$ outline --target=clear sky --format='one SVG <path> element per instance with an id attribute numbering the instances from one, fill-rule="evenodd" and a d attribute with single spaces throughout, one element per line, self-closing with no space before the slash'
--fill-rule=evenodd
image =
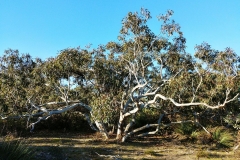
<path id="1" fill-rule="evenodd" d="M 148 9 L 153 17 L 149 24 L 150 28 L 157 34 L 160 30 L 160 24 L 155 16 L 166 12 L 169 8 L 174 11 L 173 19 L 180 24 L 182 30 L 187 40 L 187 51 L 192 54 L 194 53 L 194 45 L 200 44 L 204 41 L 209 43 L 215 49 L 222 50 L 229 46 L 240 56 L 240 0 L 203 0 L 199 1 L 191 0 L 108 0 L 0 0 L 0 56 L 7 48 L 17 49 L 22 53 L 28 53 L 34 57 L 46 58 L 56 56 L 60 50 L 70 47 L 84 46 L 90 43 L 95 47 L 100 44 L 105 44 L 109 41 L 116 41 L 121 25 L 121 20 L 126 16 L 129 11 L 140 11 L 141 7 Z"/>

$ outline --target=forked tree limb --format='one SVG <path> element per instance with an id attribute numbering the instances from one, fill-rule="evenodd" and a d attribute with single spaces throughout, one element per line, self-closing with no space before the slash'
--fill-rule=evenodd
<path id="1" fill-rule="evenodd" d="M 156 127 L 156 130 L 155 131 L 147 132 L 137 135 L 137 137 L 141 137 L 149 135 L 152 135 L 158 133 L 160 127 L 164 127 L 165 128 L 175 124 L 191 123 L 198 125 L 202 128 L 203 128 L 206 133 L 209 134 L 211 133 L 204 127 L 199 123 L 192 120 L 187 120 L 185 121 L 181 121 L 173 122 L 166 124 L 161 123 L 157 124 L 146 124 L 146 125 L 136 129 L 128 133 L 124 136 L 123 135 L 122 142 L 125 142 L 128 137 L 136 133 L 145 129 L 152 128 L 152 127 Z"/>
<path id="2" fill-rule="evenodd" d="M 199 106 L 201 105 L 211 109 L 216 109 L 224 107 L 226 104 L 230 102 L 235 100 L 239 95 L 239 93 L 235 95 L 232 99 L 228 99 L 228 96 L 230 92 L 230 90 L 227 90 L 226 92 L 226 96 L 225 101 L 221 104 L 215 105 L 217 106 L 212 106 L 205 103 L 198 102 L 186 103 L 179 103 L 174 100 L 174 99 L 164 96 L 161 94 L 156 94 L 153 100 L 147 101 L 149 102 L 145 104 L 145 107 L 151 104 L 154 104 L 157 98 L 159 98 L 163 100 L 167 100 L 171 101 L 174 105 L 178 107 L 193 106 Z"/>
<path id="3" fill-rule="evenodd" d="M 47 114 L 43 117 L 38 117 L 38 120 L 35 122 L 30 124 L 28 127 L 31 128 L 31 133 L 34 129 L 34 126 L 38 123 L 43 120 L 46 120 L 53 115 L 58 114 L 60 114 L 73 109 L 80 106 L 80 107 L 84 107 L 84 108 L 89 110 L 90 113 L 91 109 L 88 105 L 86 105 L 80 102 L 69 106 L 67 106 L 61 109 L 55 110 L 48 110 L 43 107 L 39 107 L 35 105 L 32 102 L 31 105 L 32 105 L 36 108 L 42 111 L 43 114 Z M 90 125 L 90 127 L 94 129 L 93 125 Z M 90 120 L 91 119 L 87 119 L 88 123 Z M 84 116 L 87 118 L 89 118 L 89 116 Z M 32 116 L 34 115 L 29 115 Z M 90 122 L 89 124 L 91 124 Z"/>

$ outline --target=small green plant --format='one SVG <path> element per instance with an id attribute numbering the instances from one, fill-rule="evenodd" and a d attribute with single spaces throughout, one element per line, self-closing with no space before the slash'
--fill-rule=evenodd
<path id="1" fill-rule="evenodd" d="M 190 136 L 190 139 L 195 140 L 197 140 L 199 135 L 199 132 L 195 131 L 193 131 Z"/>
<path id="2" fill-rule="evenodd" d="M 175 128 L 175 132 L 180 133 L 180 134 L 190 136 L 194 131 L 195 133 L 195 126 L 193 124 L 187 123 L 182 123 L 176 126 L 178 127 Z"/>
<path id="3" fill-rule="evenodd" d="M 230 125 L 234 128 L 238 130 L 240 129 L 240 113 L 236 115 L 235 115 L 231 113 L 227 115 L 224 119 L 224 121 Z"/>
<path id="4" fill-rule="evenodd" d="M 29 160 L 33 158 L 34 154 L 34 150 L 31 148 L 29 148 L 24 140 L 19 140 L 15 141 L 11 140 L 8 140 L 4 138 L 1 142 L 0 140 L 0 160 L 20 160 L 24 159 L 25 160 Z"/>
<path id="5" fill-rule="evenodd" d="M 234 144 L 234 138 L 232 134 L 227 130 L 221 128 L 217 128 L 212 134 L 213 141 L 214 140 L 217 144 L 217 145 L 222 147 L 226 147 L 228 148 L 233 146 Z"/>

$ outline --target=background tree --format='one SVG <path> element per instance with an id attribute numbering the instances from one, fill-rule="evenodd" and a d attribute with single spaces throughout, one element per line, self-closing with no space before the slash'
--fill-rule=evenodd
<path id="1" fill-rule="evenodd" d="M 40 87 L 44 83 L 43 79 L 36 76 L 35 69 L 41 64 L 41 60 L 37 58 L 37 59 L 33 60 L 29 54 L 24 54 L 20 55 L 18 50 L 9 49 L 5 51 L 5 54 L 0 58 L 0 62 L 1 78 L 0 77 L 1 97 L 2 113 L 1 115 L 3 119 L 7 115 L 11 116 L 15 115 L 16 116 L 21 116 L 23 111 L 25 112 L 27 111 L 28 101 L 29 98 L 38 96 L 38 92 L 44 88 Z"/>

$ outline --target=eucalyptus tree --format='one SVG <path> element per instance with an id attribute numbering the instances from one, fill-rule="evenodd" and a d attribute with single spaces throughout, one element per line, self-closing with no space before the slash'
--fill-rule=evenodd
<path id="1" fill-rule="evenodd" d="M 213 104 L 214 102 L 218 101 L 222 103 L 227 102 L 226 95 L 233 97 L 239 93 L 239 58 L 237 54 L 230 48 L 226 48 L 225 50 L 221 51 L 216 50 L 212 49 L 210 45 L 204 42 L 200 45 L 196 46 L 196 51 L 195 56 L 199 62 L 197 67 L 202 76 L 201 79 L 202 85 L 202 89 L 199 90 L 199 94 L 197 98 L 202 100 L 209 104 Z M 230 112 L 236 112 L 240 108 L 236 106 L 238 106 L 240 102 L 236 100 L 226 105 L 223 109 L 223 106 L 218 110 L 214 112 L 212 117 L 216 117 L 220 115 L 223 117 Z M 203 115 L 213 112 L 212 110 L 211 111 L 203 112 Z"/>
<path id="2" fill-rule="evenodd" d="M 229 112 L 235 109 L 239 86 L 239 78 L 238 57 L 229 47 L 224 51 L 215 51 L 206 43 L 196 46 L 196 52 L 194 57 L 186 52 L 186 41 L 179 25 L 169 18 L 174 14 L 171 10 L 165 14 L 157 17 L 161 24 L 159 35 L 152 32 L 147 24 L 148 20 L 152 18 L 149 11 L 142 8 L 140 12 L 129 12 L 122 22 L 122 26 L 117 42 L 110 41 L 105 45 L 101 45 L 96 49 L 67 48 L 63 50 L 54 58 L 50 58 L 45 61 L 33 60 L 27 55 L 19 56 L 18 52 L 9 50 L 7 54 L 1 58 L 1 90 L 2 112 L 6 113 L 6 106 L 14 106 L 25 105 L 28 111 L 26 115 L 30 123 L 31 117 L 38 117 L 38 119 L 28 125 L 33 130 L 35 125 L 41 121 L 47 119 L 55 114 L 60 114 L 70 110 L 76 110 L 83 114 L 93 130 L 99 131 L 108 139 L 108 131 L 111 127 L 112 131 L 117 133 L 116 139 L 121 139 L 123 143 L 132 135 L 143 136 L 151 134 L 156 134 L 161 130 L 173 124 L 188 123 L 193 123 L 201 127 L 209 133 L 201 121 L 201 117 L 207 117 L 211 114 L 215 114 L 220 110 Z M 137 121 L 137 116 L 141 115 L 146 111 L 153 111 L 154 116 L 158 116 L 153 123 L 134 128 L 134 125 Z M 162 121 L 165 117 L 169 118 L 168 124 Z M 1 114 L 2 118 L 6 118 L 8 114 Z M 153 128 L 154 129 L 145 133 L 142 131 Z"/>
<path id="3" fill-rule="evenodd" d="M 59 55 L 54 58 L 50 58 L 38 68 L 45 79 L 45 88 L 49 90 L 46 95 L 44 93 L 41 103 L 34 101 L 30 99 L 29 102 L 34 110 L 42 113 L 36 122 L 31 123 L 30 127 L 33 129 L 36 124 L 43 120 L 45 120 L 55 114 L 59 114 L 73 109 L 78 111 L 84 115 L 90 126 L 94 130 L 102 132 L 105 137 L 108 138 L 108 134 L 105 125 L 106 124 L 113 126 L 115 114 L 117 112 L 116 105 L 115 96 L 121 89 L 121 74 L 116 74 L 115 66 L 117 63 L 111 55 L 111 54 L 107 56 L 102 53 L 105 51 L 103 46 L 99 46 L 97 49 L 89 50 L 91 49 L 70 48 L 60 51 Z"/>
<path id="4" fill-rule="evenodd" d="M 1 113 L 1 117 L 4 119 L 10 116 L 19 117 L 23 116 L 23 112 L 28 112 L 28 99 L 34 97 L 38 97 L 40 91 L 44 88 L 40 87 L 44 82 L 43 78 L 35 75 L 39 75 L 34 70 L 42 63 L 41 59 L 36 58 L 35 60 L 28 54 L 19 54 L 18 50 L 9 49 L 5 51 L 4 55 L 0 59 L 0 80 L 1 94 L 0 92 L 1 100 L 1 106 L 2 104 Z"/>
<path id="5" fill-rule="evenodd" d="M 50 58 L 45 61 L 42 65 L 38 67 L 39 72 L 43 77 L 46 83 L 42 85 L 46 90 L 45 94 L 42 94 L 42 102 L 35 102 L 33 98 L 28 101 L 33 109 L 41 114 L 36 122 L 31 123 L 29 126 L 33 131 L 35 125 L 41 121 L 47 119 L 55 114 L 60 114 L 67 111 L 71 110 L 77 107 L 82 103 L 83 109 L 83 114 L 89 119 L 88 115 L 91 110 L 91 108 L 81 102 L 86 100 L 86 96 L 92 97 L 86 93 L 90 92 L 87 84 L 88 82 L 86 78 L 89 74 L 91 61 L 91 54 L 86 50 L 78 48 L 68 48 L 60 51 L 59 55 L 54 58 Z"/>
<path id="6" fill-rule="evenodd" d="M 111 53 L 115 53 L 118 60 L 123 63 L 129 75 L 124 78 L 124 90 L 122 94 L 119 119 L 117 131 L 117 139 L 122 138 L 123 142 L 131 135 L 150 127 L 155 127 L 154 131 L 143 133 L 137 136 L 141 136 L 158 133 L 162 127 L 166 127 L 172 124 L 189 122 L 194 123 L 202 127 L 205 131 L 209 133 L 198 121 L 199 109 L 203 111 L 207 109 L 218 109 L 233 101 L 238 97 L 238 93 L 232 94 L 231 91 L 235 86 L 228 85 L 234 82 L 236 75 L 236 70 L 235 63 L 236 55 L 228 49 L 223 52 L 217 52 L 211 64 L 205 64 L 206 68 L 202 67 L 203 64 L 185 52 L 185 47 L 186 40 L 183 35 L 178 24 L 169 20 L 174 11 L 168 11 L 166 15 L 161 15 L 157 17 L 162 22 L 160 35 L 156 35 L 151 31 L 147 25 L 147 21 L 151 18 L 149 11 L 142 9 L 140 13 L 130 13 L 122 21 L 122 28 L 120 32 L 119 42 L 111 42 L 106 45 Z M 153 124 L 148 124 L 136 129 L 130 129 L 136 121 L 135 117 L 137 113 L 150 108 L 155 108 L 159 113 L 159 119 Z M 163 117 L 168 114 L 178 114 L 189 109 L 192 113 L 186 118 L 176 119 L 176 121 L 172 121 L 168 124 L 162 124 Z M 204 48 L 204 44 L 196 47 L 196 57 L 205 62 L 209 60 L 212 56 L 210 52 L 209 48 Z M 126 126 L 122 126 L 128 117 L 132 118 Z M 213 86 L 207 84 L 212 77 L 219 77 L 212 80 Z M 219 88 L 219 84 L 228 84 Z M 223 56 L 228 55 L 228 60 Z M 218 63 L 219 67 L 213 68 Z M 224 67 L 219 68 L 224 62 Z M 217 98 L 220 94 L 222 98 Z M 212 70 L 207 69 L 211 66 Z M 172 40 L 168 39 L 173 36 Z M 212 97 L 206 97 L 210 95 Z"/>

